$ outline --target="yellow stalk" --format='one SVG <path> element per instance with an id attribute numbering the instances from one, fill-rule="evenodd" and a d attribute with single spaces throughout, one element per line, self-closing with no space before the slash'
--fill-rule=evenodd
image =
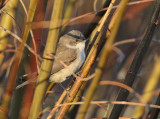
<path id="1" fill-rule="evenodd" d="M 158 85 L 160 74 L 160 58 L 157 58 L 156 61 L 156 63 L 155 63 L 153 71 L 145 87 L 143 92 L 145 93 L 142 95 L 142 100 L 143 100 L 147 103 L 149 103 L 153 97 L 154 96 L 154 92 L 153 91 L 156 87 Z M 141 117 L 144 112 L 145 108 L 144 106 L 138 106 L 135 110 L 134 114 L 133 115 L 134 118 L 138 118 Z"/>
<path id="2" fill-rule="evenodd" d="M 42 102 L 43 104 L 43 99 L 45 92 L 48 81 L 47 80 L 49 77 L 51 70 L 53 62 L 52 60 L 43 59 L 41 66 L 40 74 L 39 75 L 37 79 L 37 84 L 36 84 L 34 96 L 30 112 L 29 119 L 34 119 L 38 118 L 39 114 L 41 110 Z M 50 24 L 49 31 L 47 39 L 47 41 L 45 49 L 43 56 L 45 58 L 49 57 L 48 54 L 53 53 L 55 53 L 56 47 L 57 42 L 60 30 L 60 29 L 56 27 L 58 27 L 60 22 L 58 21 L 61 20 L 64 6 L 64 0 L 55 0 L 54 3 L 53 11 L 52 12 L 51 21 L 53 21 L 53 24 Z"/>

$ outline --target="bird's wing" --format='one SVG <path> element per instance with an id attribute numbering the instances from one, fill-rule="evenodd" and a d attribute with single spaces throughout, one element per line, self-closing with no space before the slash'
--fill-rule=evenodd
<path id="1" fill-rule="evenodd" d="M 60 46 L 62 47 L 58 47 L 56 53 L 56 58 L 61 60 L 62 61 L 67 65 L 71 64 L 69 63 L 75 60 L 76 58 L 76 51 L 72 49 L 67 48 L 64 46 Z M 63 68 L 65 67 L 58 61 L 54 60 L 53 66 L 52 69 L 52 74 L 53 74 L 59 71 Z"/>

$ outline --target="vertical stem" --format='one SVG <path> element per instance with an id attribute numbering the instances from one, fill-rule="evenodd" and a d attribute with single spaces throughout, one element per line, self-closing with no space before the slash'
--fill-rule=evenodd
<path id="1" fill-rule="evenodd" d="M 125 0 L 121 1 L 119 8 L 118 8 L 116 13 L 118 14 L 115 14 L 115 20 L 113 16 L 114 21 L 113 21 L 114 23 L 113 28 L 111 32 L 110 36 L 107 42 L 105 43 L 104 48 L 99 61 L 98 66 L 96 70 L 96 74 L 87 92 L 86 99 L 79 112 L 80 112 L 77 118 L 80 119 L 84 119 L 84 118 L 89 106 L 89 104 L 92 98 L 97 87 L 97 85 L 100 80 L 102 73 L 102 69 L 104 68 L 106 60 L 108 56 L 110 49 L 110 48 L 113 43 L 119 28 L 121 20 L 123 15 L 128 2 L 130 1 L 128 0 Z"/>
<path id="2" fill-rule="evenodd" d="M 15 17 L 15 9 L 17 6 L 18 0 L 13 0 L 15 1 L 11 0 L 9 4 L 6 6 L 8 7 L 12 10 L 9 10 L 5 11 L 9 14 L 4 13 L 4 15 L 2 12 L 2 16 L 0 25 L 9 30 L 13 29 L 12 28 L 12 24 L 13 18 L 11 17 Z M 8 38 L 9 34 L 1 29 L 0 32 L 0 51 L 2 51 L 6 48 L 8 40 Z M 4 52 L 1 52 L 0 55 L 0 65 L 2 64 L 4 57 Z M 12 16 L 9 16 L 10 15 Z"/>
<path id="3" fill-rule="evenodd" d="M 148 27 L 147 31 L 143 39 L 140 43 L 137 49 L 136 53 L 129 69 L 124 80 L 124 84 L 125 84 L 131 87 L 132 86 L 137 74 L 139 70 L 143 60 L 148 48 L 149 48 L 150 43 L 155 29 L 156 27 L 156 22 L 158 18 L 160 10 L 160 5 L 159 3 L 155 3 L 156 8 L 153 20 L 151 22 Z M 115 119 L 119 117 L 124 106 L 122 105 L 114 105 L 114 106 L 110 115 L 109 119 Z M 122 88 L 121 88 L 119 92 L 116 100 L 119 101 L 125 101 L 127 98 L 129 94 L 130 93 L 126 90 Z"/>
<path id="4" fill-rule="evenodd" d="M 37 79 L 37 84 L 35 88 L 35 91 L 31 108 L 30 112 L 29 119 L 34 119 L 38 118 L 39 114 L 41 110 L 42 102 L 43 104 L 43 99 L 45 92 L 48 80 L 47 82 L 47 80 L 49 77 L 50 73 L 53 63 L 53 61 L 51 60 L 43 59 L 41 66 L 41 67 L 40 73 Z M 61 20 L 64 6 L 64 0 L 55 0 L 54 3 L 54 5 L 52 13 L 51 20 L 53 24 L 50 24 L 49 32 L 48 34 L 47 41 L 45 49 L 43 56 L 44 58 L 49 56 L 46 55 L 49 53 L 55 53 L 56 47 L 57 42 L 60 30 L 57 27 L 59 26 L 60 20 Z"/>
<path id="5" fill-rule="evenodd" d="M 19 119 L 28 119 L 29 114 L 33 98 L 34 88 L 35 82 L 31 83 L 29 83 L 26 87 L 25 93 L 24 95 L 22 109 L 21 107 Z M 37 9 L 36 10 L 34 20 L 35 22 L 39 22 L 44 20 L 44 10 L 45 4 L 44 2 L 46 1 L 38 1 Z M 40 48 L 41 36 L 42 32 L 42 28 L 37 29 L 33 30 L 33 32 L 36 44 L 35 52 L 39 54 Z M 35 72 L 38 72 L 37 65 L 38 65 L 36 61 L 36 56 L 32 54 L 30 54 L 30 68 L 31 74 Z M 35 49 L 34 48 L 33 42 L 31 42 L 31 43 L 31 48 Z"/>
<path id="6" fill-rule="evenodd" d="M 7 115 L 8 109 L 10 102 L 13 91 L 14 86 L 16 79 L 17 74 L 19 67 L 22 56 L 23 55 L 24 45 L 23 43 L 21 43 L 17 50 L 18 50 L 18 51 L 15 56 L 15 59 L 11 72 L 7 86 L 7 88 L 4 94 L 2 102 L 2 106 L 1 106 L 3 111 L 0 115 L 0 119 L 4 119 L 6 118 L 5 116 Z M 32 0 L 30 4 L 29 11 L 29 17 L 28 17 L 26 22 L 32 22 L 34 14 L 36 8 L 36 4 L 38 0 Z M 24 29 L 23 35 L 22 38 L 24 43 L 27 41 L 28 33 L 29 35 L 30 26 L 28 25 L 26 25 Z"/>

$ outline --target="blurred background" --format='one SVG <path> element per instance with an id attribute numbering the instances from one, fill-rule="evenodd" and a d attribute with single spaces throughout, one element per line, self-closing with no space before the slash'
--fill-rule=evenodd
<path id="1" fill-rule="evenodd" d="M 155 1 L 153 0 L 130 0 L 123 17 L 115 40 L 115 46 L 118 50 L 112 49 L 107 60 L 105 66 L 101 80 L 106 80 L 122 82 L 125 77 L 128 70 L 135 54 L 137 48 L 140 42 L 143 38 L 145 34 L 146 30 L 151 19 L 153 14 L 153 10 Z M 4 9 L 5 12 L 1 12 L 0 18 L 2 22 L 4 15 L 11 17 L 11 21 L 13 25 L 10 31 L 15 34 L 21 38 L 24 32 L 25 25 L 30 24 L 33 31 L 37 49 L 37 54 L 42 56 L 46 43 L 48 32 L 49 23 L 54 3 L 54 0 L 46 0 L 38 4 L 35 15 L 34 21 L 30 23 L 26 23 L 27 16 L 24 9 L 22 3 L 18 0 L 17 4 L 17 8 L 15 8 L 15 14 L 10 14 L 10 8 L 8 4 L 15 0 L 9 0 Z M 21 117 L 22 113 L 21 111 L 24 106 L 24 103 L 27 97 L 26 95 L 34 91 L 26 91 L 28 85 L 32 85 L 37 76 L 38 75 L 33 74 L 37 71 L 37 64 L 35 64 L 35 58 L 26 47 L 25 47 L 20 65 L 16 79 L 16 83 L 14 86 L 11 102 L 9 106 L 9 112 L 7 115 L 8 118 L 13 119 L 17 119 Z M 87 25 L 91 23 L 93 18 L 97 12 L 101 11 L 105 0 L 65 0 L 65 7 L 63 13 L 63 19 L 66 24 L 62 24 L 59 37 L 72 30 L 78 30 L 82 32 L 87 28 Z M 142 95 L 144 93 L 143 90 L 148 80 L 151 75 L 155 62 L 156 57 L 158 57 L 160 52 L 159 51 L 160 44 L 159 39 L 160 30 L 159 23 L 155 30 L 150 47 L 149 48 L 142 64 L 139 72 L 134 83 L 133 88 L 136 92 Z M 18 47 L 20 43 L 11 35 L 7 35 L 7 42 L 2 42 L 5 36 L 0 36 L 0 44 L 7 46 L 3 49 L 0 49 L 0 53 L 4 55 L 0 66 L 0 86 L 1 105 L 2 103 L 3 95 L 7 87 L 11 70 L 15 70 L 12 68 L 16 52 L 18 52 Z M 94 95 L 93 101 L 98 101 L 105 100 L 110 101 L 115 101 L 120 87 L 113 85 L 99 85 Z M 42 112 L 41 119 L 46 119 L 48 115 L 55 103 L 59 98 L 64 89 L 60 85 L 56 84 L 51 90 L 55 93 L 51 93 L 44 99 Z M 90 105 L 89 109 L 87 113 L 86 119 L 93 118 L 103 118 L 106 113 L 109 114 L 113 105 L 111 104 L 102 104 L 102 106 Z M 131 118 L 133 113 L 136 106 L 128 106 L 126 105 L 121 116 Z M 109 16 L 108 21 L 109 25 L 112 16 L 116 8 L 119 4 L 121 0 L 117 0 Z M 127 101 L 132 102 L 140 102 L 134 94 L 130 94 Z M 90 74 L 94 73 L 96 67 L 99 60 L 100 53 L 92 67 Z M 28 37 L 27 43 L 32 49 L 33 47 L 32 37 L 30 34 Z M 70 79 L 61 84 L 66 88 L 74 80 Z M 28 12 L 30 0 L 24 0 L 23 3 Z M 148 103 L 155 103 L 158 93 L 153 96 L 153 99 Z M 83 96 L 85 96 L 85 92 L 90 84 L 91 80 L 87 84 Z M 129 41 L 127 42 L 116 45 L 116 43 L 122 41 Z M 159 90 L 159 83 L 158 83 L 154 90 Z M 28 100 L 28 103 L 31 103 L 30 99 L 34 96 L 32 94 Z M 38 64 L 38 68 L 41 62 L 39 59 Z M 42 26 L 42 21 L 48 21 L 43 24 Z M 90 36 L 86 38 L 90 39 Z M 23 83 L 27 81 L 27 83 Z M 17 88 L 15 87 L 20 86 Z"/>

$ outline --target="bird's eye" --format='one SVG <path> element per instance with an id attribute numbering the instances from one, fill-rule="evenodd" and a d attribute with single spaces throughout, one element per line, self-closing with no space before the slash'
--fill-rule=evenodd
<path id="1" fill-rule="evenodd" d="M 76 39 L 76 43 L 77 42 L 80 40 Z"/>

